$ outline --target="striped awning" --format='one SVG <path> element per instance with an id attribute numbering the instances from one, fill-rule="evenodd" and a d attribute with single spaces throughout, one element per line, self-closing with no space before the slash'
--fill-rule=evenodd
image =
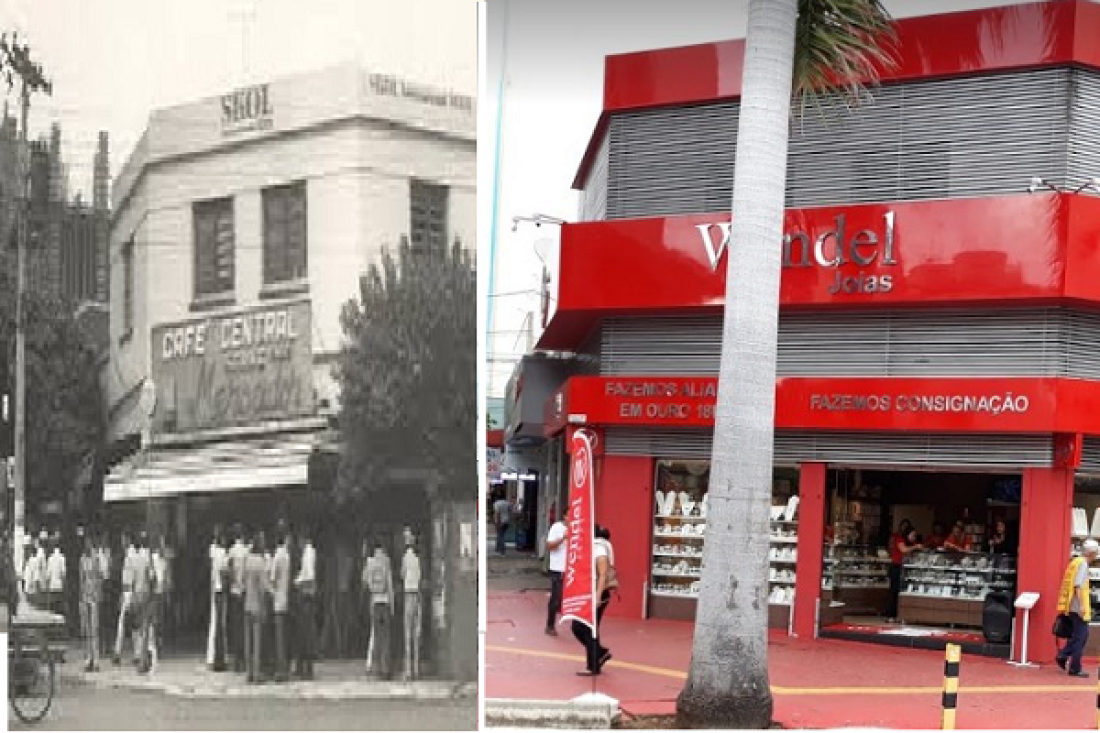
<path id="1" fill-rule="evenodd" d="M 292 486 L 307 486 L 310 456 L 314 448 L 315 438 L 312 434 L 225 441 L 184 448 L 156 448 L 135 455 L 112 470 L 105 479 L 104 498 L 106 502 L 128 501 L 202 493 L 219 493 L 253 489 Z"/>

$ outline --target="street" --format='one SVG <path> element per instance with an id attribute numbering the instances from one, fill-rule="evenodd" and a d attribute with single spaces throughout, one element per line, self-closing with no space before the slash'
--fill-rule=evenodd
<path id="1" fill-rule="evenodd" d="M 96 688 L 64 681 L 47 717 L 39 725 L 28 726 L 21 723 L 8 711 L 9 730 L 381 730 L 476 729 L 476 705 L 474 700 L 442 701 L 409 701 L 388 702 L 363 700 L 335 701 L 257 699 L 208 700 L 174 697 L 160 693 Z"/>

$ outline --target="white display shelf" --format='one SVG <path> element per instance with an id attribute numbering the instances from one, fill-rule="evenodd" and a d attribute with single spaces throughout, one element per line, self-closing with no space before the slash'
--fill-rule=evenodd
<path id="1" fill-rule="evenodd" d="M 671 598 L 681 598 L 698 599 L 698 593 L 694 592 L 682 592 L 684 593 L 655 590 L 651 590 L 650 593 L 655 596 Z"/>
<path id="2" fill-rule="evenodd" d="M 1012 570 L 989 568 L 980 569 L 976 568 L 965 568 L 954 566 L 914 565 L 904 565 L 905 570 L 925 570 L 939 572 L 952 572 L 968 574 L 992 574 L 1015 575 L 1018 571 Z"/>
<path id="3" fill-rule="evenodd" d="M 705 535 L 701 535 L 692 533 L 691 534 L 677 533 L 669 533 L 655 532 L 653 536 L 663 538 L 672 538 L 689 539 L 697 541 L 702 541 L 705 539 Z"/>
<path id="4" fill-rule="evenodd" d="M 683 520 L 692 521 L 696 523 L 706 523 L 706 519 L 707 518 L 695 515 L 655 515 L 654 519 L 665 520 Z"/>
<path id="5" fill-rule="evenodd" d="M 769 540 L 773 543 L 780 544 L 797 544 L 798 540 L 797 537 L 783 537 L 779 536 L 771 535 Z"/>
<path id="6" fill-rule="evenodd" d="M 701 574 L 697 573 L 696 574 L 688 573 L 678 573 L 670 571 L 659 570 L 655 568 L 652 571 L 652 575 L 656 577 L 686 578 L 697 579 L 701 578 Z"/>
<path id="7" fill-rule="evenodd" d="M 683 553 L 677 553 L 654 551 L 651 555 L 659 557 L 670 557 L 686 559 L 694 559 L 701 560 L 703 556 L 701 553 L 697 554 Z"/>
<path id="8" fill-rule="evenodd" d="M 877 577 L 887 577 L 886 573 L 870 570 L 850 570 L 837 568 L 833 572 L 835 576 Z"/>
<path id="9" fill-rule="evenodd" d="M 977 596 L 968 595 L 960 596 L 910 592 L 906 591 L 899 593 L 899 597 L 922 598 L 927 598 L 941 600 L 954 600 L 977 601 L 983 601 L 983 595 L 975 595 Z"/>
<path id="10" fill-rule="evenodd" d="M 797 565 L 797 559 L 791 559 L 771 558 L 769 563 L 775 564 Z"/>
<path id="11" fill-rule="evenodd" d="M 841 583 L 833 587 L 840 589 L 849 589 L 853 590 L 858 589 L 889 589 L 889 583 L 875 584 L 845 584 Z"/>

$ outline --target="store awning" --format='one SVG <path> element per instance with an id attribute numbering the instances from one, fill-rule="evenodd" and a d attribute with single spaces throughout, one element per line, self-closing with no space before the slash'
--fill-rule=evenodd
<path id="1" fill-rule="evenodd" d="M 314 449 L 315 439 L 314 435 L 296 435 L 273 438 L 226 441 L 185 448 L 158 448 L 136 454 L 110 471 L 105 480 L 104 501 L 113 502 L 160 498 L 199 493 L 215 493 L 299 485 L 304 488 L 308 482 L 310 456 Z"/>

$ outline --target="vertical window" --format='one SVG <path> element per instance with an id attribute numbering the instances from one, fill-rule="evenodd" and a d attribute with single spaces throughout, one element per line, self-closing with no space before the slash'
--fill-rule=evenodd
<path id="1" fill-rule="evenodd" d="M 413 250 L 417 250 L 432 246 L 447 246 L 449 188 L 444 186 L 413 180 L 410 189 L 410 239 Z"/>
<path id="2" fill-rule="evenodd" d="M 233 202 L 231 198 L 194 203 L 193 208 L 195 257 L 195 270 L 194 287 L 196 297 L 230 294 L 235 290 L 235 239 Z"/>
<path id="3" fill-rule="evenodd" d="M 307 277 L 307 189 L 304 180 L 291 184 L 268 188 L 263 191 L 263 228 L 264 284 L 274 284 L 302 280 Z"/>
<path id="4" fill-rule="evenodd" d="M 132 332 L 134 323 L 134 242 L 132 238 L 122 246 L 123 284 L 123 334 L 128 335 Z"/>

